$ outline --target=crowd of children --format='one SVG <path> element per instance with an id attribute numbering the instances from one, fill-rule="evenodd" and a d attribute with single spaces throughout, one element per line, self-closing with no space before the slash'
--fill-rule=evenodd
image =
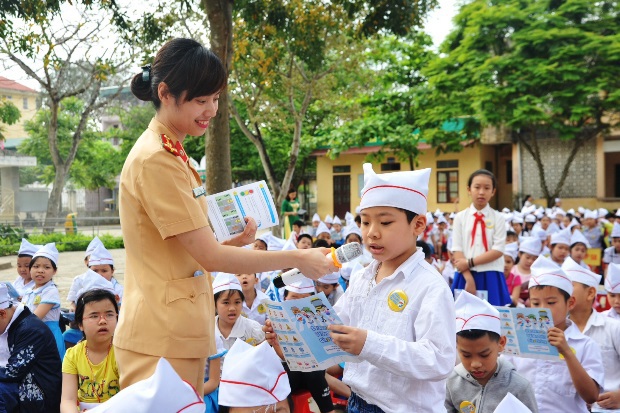
<path id="1" fill-rule="evenodd" d="M 467 189 L 473 203 L 459 213 L 426 212 L 430 170 L 377 174 L 366 164 L 361 202 L 355 216 L 312 218 L 312 226 L 298 220 L 292 222 L 290 236 L 283 240 L 264 232 L 249 248 L 266 251 L 333 246 L 354 242 L 364 245 L 364 255 L 343 265 L 337 273 L 277 288 L 272 280 L 281 272 L 245 274 L 215 273 L 212 282 L 215 308 L 215 350 L 204 366 L 204 384 L 199 402 L 201 411 L 292 411 L 291 393 L 308 390 L 322 413 L 334 412 L 333 393 L 348 397 L 348 412 L 560 412 L 614 411 L 620 407 L 620 215 L 602 210 L 562 210 L 559 203 L 549 210 L 526 203 L 520 211 L 494 211 L 489 204 L 495 193 L 496 178 L 486 170 L 476 171 L 469 179 Z M 27 308 L 47 325 L 57 345 L 58 356 L 62 362 L 62 394 L 58 412 L 122 411 L 118 406 L 144 385 L 139 382 L 121 391 L 119 373 L 112 343 L 124 291 L 114 276 L 114 260 L 97 237 L 86 249 L 85 272 L 74 278 L 68 297 L 72 312 L 61 315 L 59 291 L 52 280 L 59 267 L 58 252 L 53 243 L 38 247 L 23 239 L 17 258 L 18 278 L 11 284 L 16 293 L 11 299 L 0 293 L 0 390 L 2 396 L 4 372 L 16 361 L 5 343 L 10 324 L 3 325 L 3 308 Z M 265 300 L 283 301 L 302 298 L 323 292 L 344 324 L 328 326 L 335 344 L 358 359 L 326 370 L 307 372 L 290 371 L 269 320 Z M 508 338 L 502 335 L 498 306 L 548 308 L 554 321 L 546 336 L 561 356 L 556 360 L 540 360 L 502 354 Z M 150 383 L 175 371 L 161 361 Z M 62 335 L 59 317 L 74 317 L 70 328 Z M 591 261 L 591 256 L 603 258 L 600 263 Z"/>

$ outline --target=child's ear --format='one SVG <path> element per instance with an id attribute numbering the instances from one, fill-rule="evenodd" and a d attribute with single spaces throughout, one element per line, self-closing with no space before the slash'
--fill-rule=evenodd
<path id="1" fill-rule="evenodd" d="M 411 224 L 413 228 L 413 233 L 416 237 L 423 233 L 426 228 L 427 224 L 427 222 L 425 214 L 421 214 L 417 216 L 412 220 Z"/>
<path id="2" fill-rule="evenodd" d="M 574 308 L 576 304 L 576 300 L 574 296 L 571 295 L 569 298 L 567 303 L 568 307 L 568 311 L 570 311 Z"/>
<path id="3" fill-rule="evenodd" d="M 507 340 L 506 336 L 501 336 L 498 343 L 499 345 L 499 352 L 501 352 L 504 350 Z"/>

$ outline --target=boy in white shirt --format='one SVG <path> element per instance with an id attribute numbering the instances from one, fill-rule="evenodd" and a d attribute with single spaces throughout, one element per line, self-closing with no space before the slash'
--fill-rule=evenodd
<path id="1" fill-rule="evenodd" d="M 607 273 L 605 277 L 605 289 L 607 292 L 607 297 L 612 308 L 601 313 L 611 318 L 620 319 L 620 265 L 618 264 L 610 263 L 608 267 Z"/>
<path id="2" fill-rule="evenodd" d="M 266 306 L 263 304 L 263 300 L 268 299 L 267 295 L 261 291 L 256 289 L 256 286 L 259 282 L 256 274 L 236 274 L 237 279 L 240 283 L 244 298 L 242 305 L 242 315 L 257 322 L 261 325 L 264 325 L 267 318 Z"/>
<path id="3" fill-rule="evenodd" d="M 529 282 L 529 297 L 532 308 L 549 308 L 555 325 L 548 330 L 548 339 L 551 345 L 556 347 L 561 356 L 558 360 L 544 360 L 505 356 L 516 368 L 517 372 L 529 380 L 534 389 L 540 413 L 556 413 L 561 412 L 588 413 L 586 403 L 591 404 L 598 400 L 600 390 L 603 384 L 604 374 L 600 349 L 592 339 L 582 334 L 574 323 L 566 318 L 568 313 L 575 305 L 572 282 L 569 276 L 558 266 L 549 259 L 540 255 L 531 267 L 532 277 Z"/>
<path id="4" fill-rule="evenodd" d="M 372 253 L 374 260 L 363 270 L 352 274 L 350 286 L 334 307 L 345 325 L 329 325 L 333 342 L 347 352 L 358 356 L 359 362 L 346 363 L 343 381 L 352 388 L 348 412 L 445 412 L 444 406 L 446 378 L 453 369 L 455 357 L 455 335 L 453 299 L 449 287 L 433 267 L 424 260 L 424 254 L 416 246 L 417 237 L 423 233 L 426 225 L 427 195 L 431 169 L 377 175 L 370 164 L 364 164 L 364 184 L 360 208 L 364 246 Z"/>
<path id="5" fill-rule="evenodd" d="M 620 321 L 615 320 L 593 310 L 593 304 L 597 295 L 597 287 L 600 283 L 601 275 L 584 268 L 571 258 L 567 258 L 562 267 L 572 280 L 574 289 L 573 294 L 575 305 L 570 311 L 570 319 L 578 327 L 581 332 L 594 340 L 600 346 L 605 371 L 604 392 L 599 395 L 598 407 L 606 409 L 620 409 Z M 596 411 L 593 407 L 592 411 Z"/>

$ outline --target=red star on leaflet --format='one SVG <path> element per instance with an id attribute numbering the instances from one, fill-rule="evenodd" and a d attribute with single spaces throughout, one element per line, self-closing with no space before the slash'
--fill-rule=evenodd
<path id="1" fill-rule="evenodd" d="M 162 143 L 162 147 L 167 151 L 180 158 L 185 164 L 188 160 L 188 157 L 181 143 L 182 142 L 177 141 L 174 145 L 171 139 L 164 134 L 162 134 L 161 137 Z"/>

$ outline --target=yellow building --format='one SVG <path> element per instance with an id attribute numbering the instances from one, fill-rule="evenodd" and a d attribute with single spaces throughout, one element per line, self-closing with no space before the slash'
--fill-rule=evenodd
<path id="1" fill-rule="evenodd" d="M 419 147 L 424 152 L 419 157 L 416 169 L 432 168 L 429 186 L 428 209 L 432 211 L 438 208 L 444 211 L 450 212 L 462 210 L 471 203 L 467 192 L 467 181 L 471 173 L 482 168 L 490 170 L 495 174 L 498 180 L 497 194 L 490 204 L 496 208 L 512 205 L 512 192 L 513 178 L 512 153 L 510 145 L 484 145 L 477 142 L 465 147 L 461 152 L 436 155 L 435 150 L 426 145 Z M 317 212 L 323 217 L 327 214 L 334 214 L 342 218 L 347 211 L 353 212 L 360 202 L 360 193 L 363 186 L 363 171 L 362 166 L 368 155 L 379 151 L 380 146 L 366 146 L 361 148 L 351 148 L 332 161 L 327 155 L 327 149 L 316 150 L 312 154 L 317 157 Z M 379 162 L 372 162 L 375 172 L 410 171 L 408 160 L 403 160 L 387 155 Z"/>
<path id="2" fill-rule="evenodd" d="M 19 109 L 21 116 L 18 122 L 12 125 L 2 125 L 4 128 L 4 134 L 8 140 L 17 139 L 24 139 L 28 136 L 24 129 L 25 122 L 34 118 L 36 112 L 40 106 L 40 102 L 39 93 L 35 90 L 28 87 L 17 82 L 0 76 L 0 99 L 10 101 Z"/>

